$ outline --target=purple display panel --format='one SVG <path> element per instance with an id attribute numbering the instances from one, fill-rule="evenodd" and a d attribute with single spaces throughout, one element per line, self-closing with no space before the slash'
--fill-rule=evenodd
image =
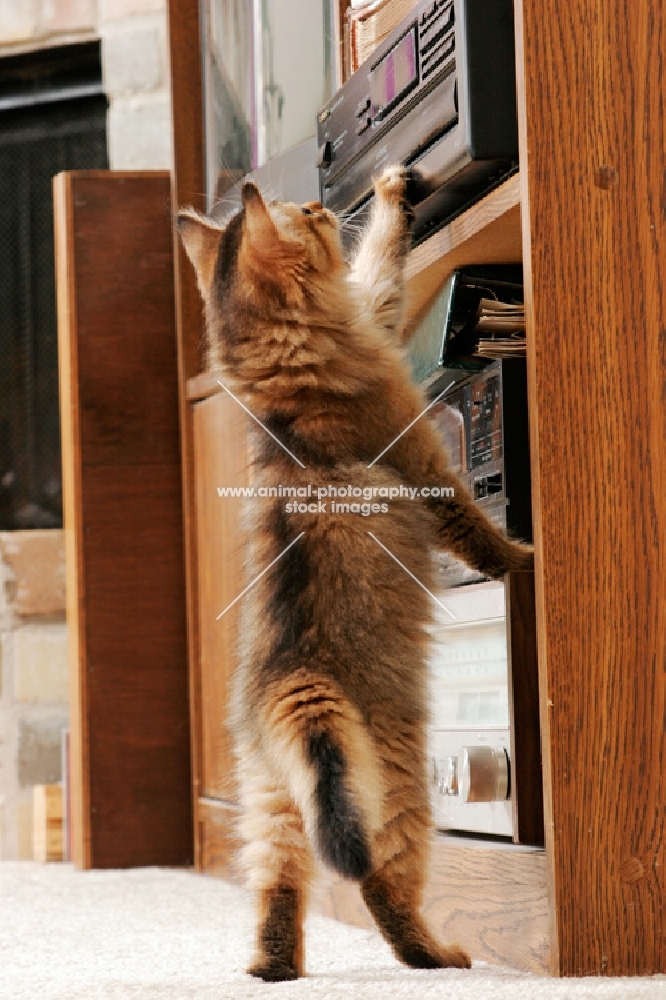
<path id="1" fill-rule="evenodd" d="M 370 92 L 373 116 L 379 115 L 394 103 L 418 81 L 416 58 L 416 30 L 413 26 L 370 72 Z"/>

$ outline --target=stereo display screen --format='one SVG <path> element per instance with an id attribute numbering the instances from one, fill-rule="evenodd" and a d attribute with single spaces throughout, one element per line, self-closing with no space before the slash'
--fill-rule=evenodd
<path id="1" fill-rule="evenodd" d="M 418 76 L 416 56 L 416 29 L 414 25 L 370 72 L 370 92 L 373 116 L 381 118 L 398 100 L 418 82 Z"/>

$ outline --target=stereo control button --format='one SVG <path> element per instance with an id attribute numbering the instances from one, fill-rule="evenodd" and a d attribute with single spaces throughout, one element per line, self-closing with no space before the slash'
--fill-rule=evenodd
<path id="1" fill-rule="evenodd" d="M 363 100 L 359 102 L 355 114 L 357 118 L 364 114 L 371 105 L 371 99 L 372 98 L 368 97 Z"/>
<path id="2" fill-rule="evenodd" d="M 506 750 L 502 747 L 475 746 L 477 747 L 462 747 L 462 756 L 459 772 L 459 795 L 463 802 L 486 802 L 506 800 L 509 796 L 509 762 Z"/>
<path id="3" fill-rule="evenodd" d="M 439 790 L 443 795 L 452 796 L 456 796 L 459 794 L 458 777 L 458 757 L 450 756 L 445 760 L 442 770 L 442 774 L 439 783 Z"/>
<path id="4" fill-rule="evenodd" d="M 316 165 L 318 169 L 327 169 L 331 164 L 333 160 L 333 155 L 332 144 L 330 140 L 326 140 L 318 149 L 318 157 Z"/>

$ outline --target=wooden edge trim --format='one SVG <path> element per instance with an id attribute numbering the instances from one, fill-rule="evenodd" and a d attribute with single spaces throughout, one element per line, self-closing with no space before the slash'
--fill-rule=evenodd
<path id="1" fill-rule="evenodd" d="M 543 530 L 541 500 L 541 482 L 535 337 L 536 337 L 533 292 L 531 217 L 529 193 L 529 159 L 525 78 L 525 49 L 523 0 L 517 0 L 514 5 L 517 105 L 519 156 L 522 168 L 519 174 L 521 214 L 523 273 L 527 350 L 527 378 L 531 471 L 532 514 L 535 557 L 535 609 L 537 628 L 537 650 L 543 786 L 544 836 L 547 855 L 552 973 L 557 974 L 560 967 L 560 948 L 557 913 L 555 860 L 553 846 L 554 821 L 552 808 L 550 711 L 548 705 L 548 650 L 545 629 L 538 627 L 545 620 L 545 606 L 542 547 Z"/>
<path id="2" fill-rule="evenodd" d="M 63 496 L 63 516 L 66 564 L 66 616 L 68 628 L 68 648 L 70 695 L 70 739 L 72 860 L 78 869 L 91 868 L 91 846 L 88 820 L 90 804 L 87 701 L 87 670 L 85 636 L 86 625 L 85 608 L 81 595 L 85 592 L 84 573 L 84 539 L 81 503 L 81 452 L 78 385 L 77 317 L 74 272 L 72 172 L 62 172 L 53 178 L 55 253 L 59 371 L 59 390 L 62 448 Z"/>
<path id="3" fill-rule="evenodd" d="M 203 329 L 200 299 L 193 272 L 174 228 L 174 279 L 180 415 L 187 621 L 188 665 L 192 775 L 192 799 L 194 842 L 194 863 L 197 870 L 202 867 L 202 825 L 199 814 L 199 801 L 203 778 L 202 716 L 200 666 L 197 537 L 193 426 L 192 411 L 187 391 L 187 379 L 199 370 L 199 345 Z M 167 21 L 169 69 L 171 82 L 173 158 L 171 176 L 172 188 L 171 203 L 174 213 L 181 204 L 197 203 L 197 207 L 204 207 L 203 107 L 199 0 L 168 0 Z"/>
<path id="4" fill-rule="evenodd" d="M 406 274 L 407 287 L 406 328 L 413 328 L 452 271 L 459 266 L 486 263 L 514 263 L 521 260 L 520 235 L 520 173 L 515 173 L 460 215 L 410 252 Z M 482 236 L 487 229 L 493 232 L 492 246 L 483 245 Z M 512 234 L 516 229 L 516 239 Z"/>

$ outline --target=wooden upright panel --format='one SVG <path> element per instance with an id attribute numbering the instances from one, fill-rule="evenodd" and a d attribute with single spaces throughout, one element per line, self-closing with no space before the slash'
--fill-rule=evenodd
<path id="1" fill-rule="evenodd" d="M 511 572 L 505 577 L 508 654 L 508 669 L 511 758 L 511 795 L 515 842 L 527 845 L 544 846 L 543 795 L 543 780 L 539 717 L 538 666 L 537 658 L 534 587 L 534 575 L 530 572 Z"/>
<path id="2" fill-rule="evenodd" d="M 224 392 L 220 393 L 196 404 L 193 408 L 196 480 L 198 572 L 198 627 L 200 658 L 197 671 L 201 695 L 201 745 L 200 797 L 233 800 L 236 796 L 232 739 L 228 723 L 229 718 L 232 676 L 238 657 L 241 602 L 236 600 L 245 586 L 241 524 L 243 506 L 249 502 L 237 496 L 220 496 L 218 491 L 248 486 L 247 418 L 241 407 Z"/>
<path id="3" fill-rule="evenodd" d="M 188 864 L 193 859 L 185 607 L 172 246 L 168 207 L 170 188 L 167 173 L 117 174 L 105 172 L 60 173 L 54 183 L 65 508 L 72 691 L 71 741 L 74 859 L 78 867 L 122 867 L 151 864 Z"/>
<path id="4" fill-rule="evenodd" d="M 204 331 L 201 302 L 193 269 L 174 228 L 173 239 L 180 419 L 187 611 L 192 772 L 192 804 L 195 835 L 195 865 L 201 867 L 201 844 L 198 805 L 203 786 L 202 708 L 199 663 L 200 659 L 197 530 L 197 515 L 195 495 L 193 414 L 186 393 L 186 380 L 199 374 L 203 366 L 203 345 Z M 175 208 L 191 205 L 201 210 L 205 209 L 205 201 L 202 70 L 201 66 L 199 0 L 168 0 L 168 18 L 173 136 L 172 203 Z"/>
<path id="5" fill-rule="evenodd" d="M 563 974 L 642 974 L 666 971 L 664 912 L 666 904 L 666 499 L 664 491 L 666 412 L 666 255 L 664 203 L 666 36 L 663 0 L 517 0 L 520 129 L 524 248 L 527 300 L 540 681 L 545 764 L 546 834 L 550 879 L 554 971 Z"/>

